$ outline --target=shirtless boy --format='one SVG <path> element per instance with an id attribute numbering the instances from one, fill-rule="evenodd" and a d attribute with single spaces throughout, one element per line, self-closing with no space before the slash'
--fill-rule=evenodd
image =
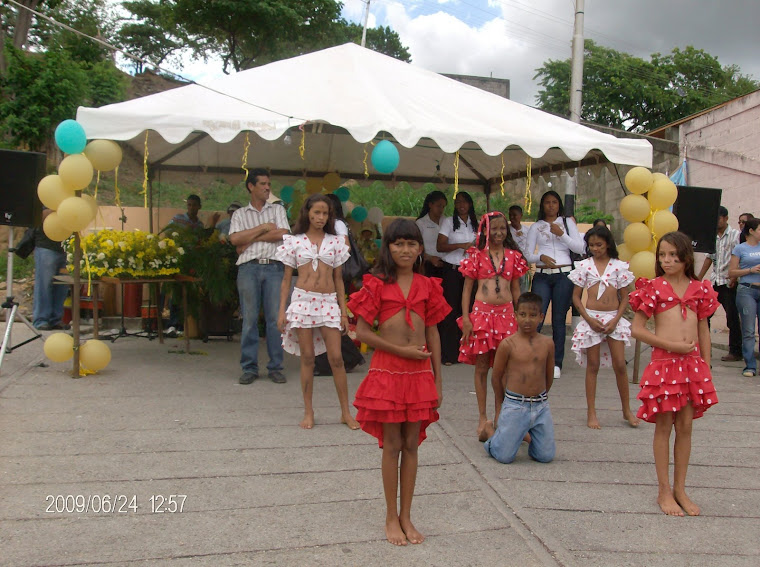
<path id="1" fill-rule="evenodd" d="M 537 329 L 543 318 L 541 311 L 541 297 L 529 291 L 519 297 L 515 313 L 518 329 L 515 334 L 503 340 L 497 349 L 494 362 L 492 382 L 496 403 L 494 422 L 487 422 L 480 439 L 484 444 L 486 452 L 500 462 L 511 463 L 515 458 L 523 438 L 529 441 L 529 456 L 538 462 L 550 462 L 555 456 L 554 429 L 547 396 L 553 381 L 554 357 L 554 345 L 552 340 L 538 333 Z"/>

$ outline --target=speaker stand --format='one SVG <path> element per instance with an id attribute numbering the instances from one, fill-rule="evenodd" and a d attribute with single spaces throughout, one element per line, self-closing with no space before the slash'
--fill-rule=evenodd
<path id="1" fill-rule="evenodd" d="M 0 371 L 6 353 L 8 353 L 35 340 L 42 338 L 42 334 L 36 329 L 28 319 L 18 312 L 19 303 L 14 301 L 13 292 L 13 280 L 14 240 L 13 227 L 9 226 L 7 270 L 7 295 L 5 300 L 2 305 L 2 308 L 7 310 L 6 319 L 6 325 L 2 345 L 0 348 Z M 14 346 L 10 346 L 11 340 L 12 328 L 16 317 L 33 332 L 34 336 Z"/>

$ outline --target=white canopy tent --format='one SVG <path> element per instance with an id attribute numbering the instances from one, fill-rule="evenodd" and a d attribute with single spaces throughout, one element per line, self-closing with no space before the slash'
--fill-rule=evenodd
<path id="1" fill-rule="evenodd" d="M 645 140 L 619 139 L 350 43 L 344 45 L 277 62 L 221 78 L 208 87 L 194 84 L 102 108 L 78 108 L 77 118 L 90 139 L 109 139 L 123 142 L 142 157 L 148 130 L 148 164 L 152 175 L 158 170 L 220 172 L 240 172 L 245 155 L 248 167 L 266 167 L 278 178 L 320 177 L 334 171 L 344 179 L 364 179 L 366 163 L 371 178 L 405 180 L 414 183 L 435 182 L 452 183 L 456 172 L 460 186 L 490 191 L 492 185 L 525 175 L 529 156 L 533 174 L 602 162 L 652 167 L 652 146 Z M 365 153 L 373 150 L 369 142 L 385 138 L 396 142 L 401 155 L 399 167 L 390 175 L 377 174 Z M 460 158 L 458 172 L 454 164 L 457 150 Z M 300 156 L 302 136 L 305 150 Z M 286 144 L 286 132 L 293 143 Z"/>

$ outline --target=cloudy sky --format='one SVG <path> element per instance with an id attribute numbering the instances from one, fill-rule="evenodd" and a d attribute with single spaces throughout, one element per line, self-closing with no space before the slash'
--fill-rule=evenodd
<path id="1" fill-rule="evenodd" d="M 573 0 L 371 0 L 369 26 L 389 26 L 399 34 L 403 44 L 409 48 L 413 64 L 438 72 L 487 76 L 510 79 L 511 99 L 534 106 L 538 87 L 533 78 L 536 69 L 549 59 L 566 59 L 570 57 L 575 4 Z M 760 80 L 760 30 L 760 0 L 585 0 L 585 36 L 602 45 L 647 59 L 653 52 L 668 53 L 675 47 L 695 46 L 718 58 L 722 65 L 738 65 L 743 73 Z M 187 62 L 181 74 L 203 84 L 220 74 L 220 63 Z M 365 0 L 343 0 L 345 19 L 362 23 Z"/>
<path id="2" fill-rule="evenodd" d="M 370 26 L 387 25 L 396 31 L 410 51 L 414 64 L 438 72 L 489 76 L 510 79 L 512 100 L 533 105 L 538 87 L 533 80 L 535 69 L 548 59 L 570 58 L 575 2 L 568 0 L 370 0 Z M 602 45 L 648 59 L 653 52 L 669 53 L 674 47 L 696 46 L 717 57 L 722 65 L 735 64 L 745 73 L 760 81 L 760 30 L 760 0 L 585 0 L 585 36 Z M 344 0 L 344 17 L 353 21 L 362 22 L 365 0 Z"/>

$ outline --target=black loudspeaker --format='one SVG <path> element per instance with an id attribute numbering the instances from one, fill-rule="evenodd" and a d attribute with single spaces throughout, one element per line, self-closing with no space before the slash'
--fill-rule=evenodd
<path id="1" fill-rule="evenodd" d="M 26 227 L 41 226 L 41 215 L 42 207 L 37 194 L 37 187 L 40 180 L 46 175 L 46 154 L 33 152 L 6 150 L 0 150 L 0 224 Z"/>
<path id="2" fill-rule="evenodd" d="M 717 232 L 717 222 L 722 193 L 722 189 L 686 186 L 677 186 L 678 196 L 673 208 L 673 212 L 679 221 L 679 230 L 690 237 L 695 252 L 715 253 L 715 248 Z"/>

